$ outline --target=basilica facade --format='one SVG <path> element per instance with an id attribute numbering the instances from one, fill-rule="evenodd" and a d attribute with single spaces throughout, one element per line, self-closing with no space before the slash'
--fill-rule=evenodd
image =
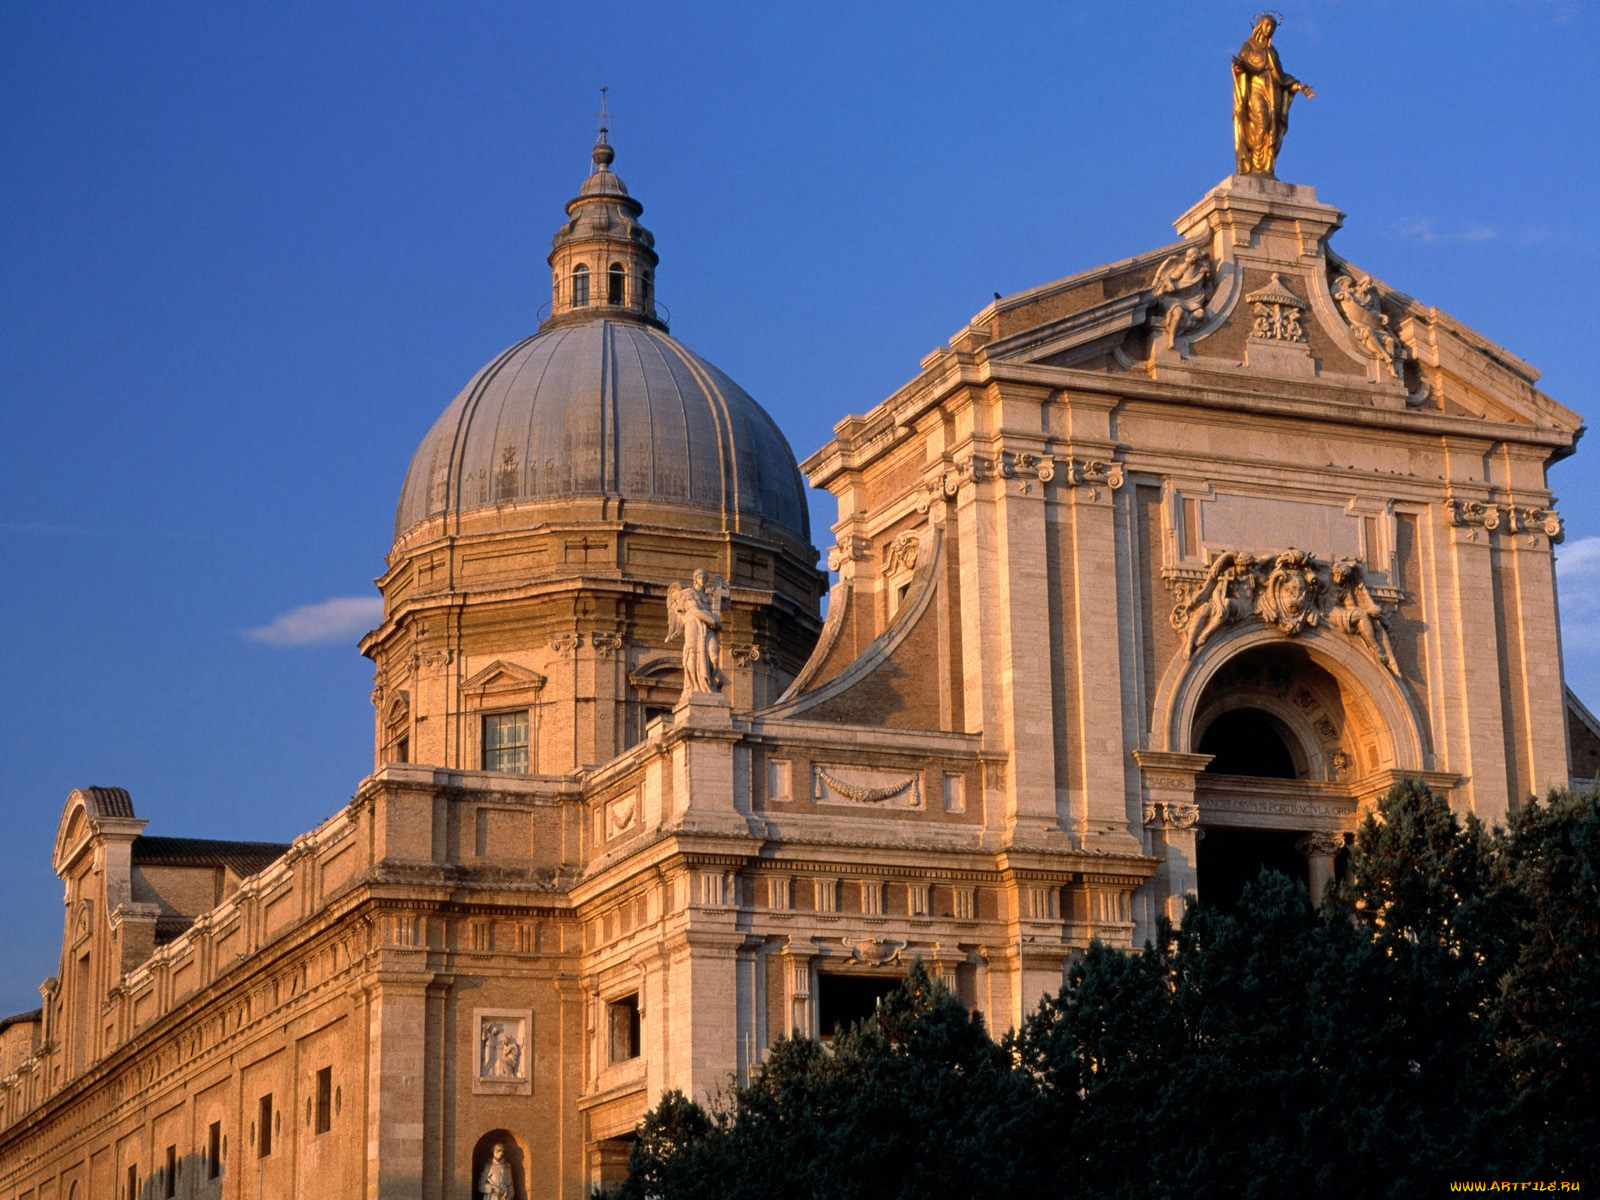
<path id="1" fill-rule="evenodd" d="M 52 859 L 67 896 L 59 973 L 41 985 L 41 1010 L 0 1021 L 0 1200 L 341 1197 L 580 1197 L 621 1177 L 636 1121 L 670 1087 L 703 1096 L 747 1074 L 791 1030 L 828 1039 L 920 960 L 997 1031 L 1019 1022 L 1092 939 L 1132 948 L 1195 893 L 1225 902 L 1265 864 L 1322 889 L 1363 813 L 1398 779 L 1417 776 L 1487 822 L 1569 776 L 1569 743 L 1594 756 L 1596 725 L 1563 689 L 1551 548 L 1562 534 L 1545 473 L 1574 448 L 1582 425 L 1515 355 L 1341 257 L 1330 242 L 1345 217 L 1305 187 L 1258 173 L 1228 177 L 1176 220 L 1176 241 L 993 301 L 923 360 L 916 376 L 798 465 L 775 422 L 731 379 L 671 336 L 655 296 L 656 248 L 603 135 L 549 254 L 551 302 L 537 331 L 484 366 L 436 421 L 404 477 L 382 589 L 385 617 L 360 645 L 375 666 L 373 768 L 348 805 L 286 846 L 147 835 L 134 798 L 114 787 L 82 787 L 67 798 Z M 806 481 L 838 500 L 823 573 L 807 522 Z"/>

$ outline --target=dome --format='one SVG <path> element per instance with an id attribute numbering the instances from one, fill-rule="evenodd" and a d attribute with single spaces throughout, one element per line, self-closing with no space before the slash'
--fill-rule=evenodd
<path id="1" fill-rule="evenodd" d="M 809 547 L 809 522 L 803 483 L 793 453 L 772 418 L 730 378 L 652 323 L 596 313 L 588 320 L 552 324 L 500 354 L 475 375 L 429 431 L 412 459 L 397 508 L 396 539 L 431 518 L 506 505 L 586 495 L 685 505 L 720 512 L 726 530 L 782 532 Z"/>

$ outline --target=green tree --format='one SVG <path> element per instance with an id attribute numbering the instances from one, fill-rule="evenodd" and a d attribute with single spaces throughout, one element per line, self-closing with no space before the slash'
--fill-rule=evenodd
<path id="1" fill-rule="evenodd" d="M 1191 903 L 1179 928 L 1163 923 L 1152 942 L 1133 954 L 1094 944 L 1018 1032 L 1001 1045 L 919 966 L 873 1015 L 825 1048 L 804 1038 L 781 1041 L 751 1082 L 706 1108 L 670 1093 L 642 1125 L 624 1195 L 642 1198 L 930 1198 L 1012 1194 L 1114 1199 L 1421 1194 L 1452 1177 L 1583 1178 L 1600 1148 L 1600 799 L 1563 793 L 1521 807 L 1505 831 L 1460 818 L 1421 784 L 1400 784 L 1356 832 L 1346 880 L 1314 911 L 1301 885 L 1264 873 L 1231 909 Z"/>
<path id="2" fill-rule="evenodd" d="M 1032 1081 L 988 1034 L 981 1016 L 970 1013 L 918 963 L 903 984 L 884 998 L 874 1015 L 842 1033 L 829 1049 L 802 1037 L 781 1040 L 750 1083 L 704 1109 L 673 1093 L 647 1117 L 630 1161 L 630 1175 L 621 1196 L 684 1200 L 698 1197 L 747 1198 L 956 1200 L 984 1194 L 1033 1194 L 1040 1188 L 1037 1095 Z"/>

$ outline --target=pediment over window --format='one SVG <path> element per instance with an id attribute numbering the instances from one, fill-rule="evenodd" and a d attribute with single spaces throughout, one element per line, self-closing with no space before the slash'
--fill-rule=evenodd
<path id="1" fill-rule="evenodd" d="M 483 693 L 518 692 L 541 689 L 546 683 L 546 676 L 528 668 L 503 660 L 496 660 L 466 679 L 462 686 L 464 691 Z"/>

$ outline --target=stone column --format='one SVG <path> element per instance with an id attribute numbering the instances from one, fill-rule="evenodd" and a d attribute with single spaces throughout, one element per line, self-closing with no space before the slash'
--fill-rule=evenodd
<path id="1" fill-rule="evenodd" d="M 782 1031 L 786 1035 L 797 1032 L 805 1036 L 815 1036 L 816 1029 L 814 1015 L 811 964 L 815 949 L 809 942 L 797 943 L 792 937 L 781 952 L 784 974 L 786 1012 L 789 1027 Z"/>
<path id="2" fill-rule="evenodd" d="M 1062 552 L 1072 560 L 1062 568 L 1072 578 L 1063 603 L 1067 646 L 1063 661 L 1067 689 L 1075 695 L 1076 715 L 1069 758 L 1078 777 L 1067 781 L 1074 834 L 1084 849 L 1136 854 L 1139 846 L 1131 830 L 1129 807 L 1130 769 L 1125 748 L 1137 735 L 1137 718 L 1130 723 L 1124 681 L 1140 672 L 1131 636 L 1138 599 L 1123 591 L 1119 560 L 1124 557 L 1114 501 L 1124 482 L 1124 467 L 1113 459 L 1114 443 L 1100 440 L 1109 433 L 1110 398 L 1070 399 L 1070 417 L 1074 440 L 1069 457 L 1056 465 L 1060 517 L 1071 534 Z"/>
<path id="3" fill-rule="evenodd" d="M 1198 892 L 1197 847 L 1203 831 L 1199 829 L 1200 812 L 1195 799 L 1196 777 L 1213 758 L 1209 755 L 1134 750 L 1142 779 L 1144 825 L 1149 843 L 1149 852 L 1162 862 L 1146 887 L 1150 902 L 1136 917 L 1135 944 L 1139 944 L 1154 931 L 1155 920 L 1163 914 L 1176 925 L 1182 918 L 1185 898 Z"/>
<path id="4" fill-rule="evenodd" d="M 1463 790 L 1469 809 L 1487 822 L 1504 821 L 1509 805 L 1505 726 L 1510 717 L 1503 706 L 1496 605 L 1486 602 L 1496 591 L 1491 540 L 1503 520 L 1497 507 L 1455 497 L 1442 506 L 1443 522 L 1437 533 L 1439 548 L 1424 588 L 1417 589 L 1434 610 L 1424 615 L 1440 629 L 1441 657 L 1437 682 L 1442 704 L 1432 715 L 1434 737 L 1443 765 L 1464 776 Z M 1451 446 L 1452 456 L 1481 462 L 1482 445 Z"/>
<path id="5" fill-rule="evenodd" d="M 1009 755 L 1000 803 L 991 810 L 989 822 L 1008 842 L 1044 845 L 1065 841 L 1057 808 L 1056 717 L 1051 674 L 1060 652 L 1052 625 L 1053 604 L 1050 583 L 1052 549 L 1047 541 L 1044 490 L 1048 470 L 1040 411 L 1051 395 L 1048 389 L 1009 383 L 1004 388 L 972 389 L 948 405 L 955 427 L 951 468 L 944 473 L 942 489 L 954 498 L 953 534 L 958 543 L 964 717 L 967 730 L 983 733 L 986 747 Z"/>
<path id="6" fill-rule="evenodd" d="M 1345 846 L 1344 834 L 1336 832 L 1315 831 L 1306 834 L 1296 842 L 1296 849 L 1307 858 L 1308 866 L 1308 882 L 1311 901 L 1315 905 L 1320 903 L 1325 890 L 1335 877 L 1336 856 Z"/>
<path id="7" fill-rule="evenodd" d="M 365 1195 L 371 1200 L 422 1197 L 426 1130 L 426 1010 L 428 990 L 434 979 L 430 972 L 380 967 L 367 985 L 366 1158 L 367 1165 Z"/>
<path id="8" fill-rule="evenodd" d="M 668 1037 L 666 1086 L 680 1088 L 687 1095 L 703 1102 L 735 1074 L 737 1063 L 736 1037 L 728 1036 L 738 1030 L 737 952 L 745 940 L 740 934 L 689 930 L 668 946 L 671 983 L 666 996 Z"/>

